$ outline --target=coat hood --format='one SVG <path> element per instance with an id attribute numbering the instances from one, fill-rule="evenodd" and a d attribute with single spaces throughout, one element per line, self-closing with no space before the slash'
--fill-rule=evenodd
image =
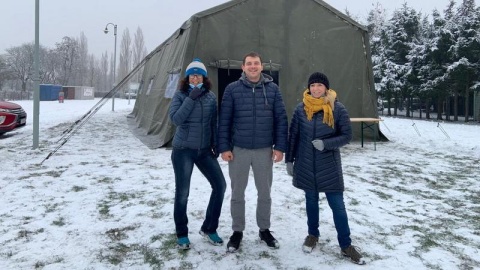
<path id="1" fill-rule="evenodd" d="M 260 83 L 263 84 L 273 82 L 273 78 L 269 75 L 267 74 L 261 73 L 259 82 L 256 84 L 254 84 L 248 80 L 244 72 L 243 71 L 240 80 L 240 81 L 249 87 L 253 87 L 259 85 Z"/>

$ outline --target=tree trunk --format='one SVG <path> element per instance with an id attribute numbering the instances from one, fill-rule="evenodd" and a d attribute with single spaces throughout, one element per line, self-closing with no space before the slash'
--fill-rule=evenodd
<path id="1" fill-rule="evenodd" d="M 425 118 L 428 119 L 430 119 L 430 98 L 427 98 L 426 101 L 425 105 L 426 107 L 426 114 Z"/>
<path id="2" fill-rule="evenodd" d="M 443 100 L 440 98 L 438 98 L 437 101 L 437 120 L 443 120 L 442 114 L 443 112 Z"/>
<path id="3" fill-rule="evenodd" d="M 27 99 L 29 98 L 24 98 L 24 94 L 26 94 L 26 91 L 27 81 L 25 80 L 21 82 L 21 84 L 22 90 L 20 94 L 20 99 L 22 100 Z"/>
<path id="4" fill-rule="evenodd" d="M 420 98 L 419 103 L 419 118 L 422 119 L 422 101 Z"/>
<path id="5" fill-rule="evenodd" d="M 454 121 L 458 121 L 458 95 L 459 97 L 458 91 L 455 91 L 454 94 Z"/>
<path id="6" fill-rule="evenodd" d="M 395 96 L 394 98 L 394 116 L 397 116 L 398 104 L 398 100 Z"/>
<path id="7" fill-rule="evenodd" d="M 411 111 L 412 102 L 412 98 L 411 97 L 407 97 L 406 100 L 407 101 L 406 108 L 406 117 L 411 117 L 410 113 Z M 413 118 L 413 114 L 412 112 L 412 116 Z"/>
<path id="8" fill-rule="evenodd" d="M 446 99 L 445 104 L 446 104 L 445 108 L 446 120 L 449 121 L 450 119 L 450 96 L 447 96 Z"/>
<path id="9" fill-rule="evenodd" d="M 465 120 L 463 121 L 468 122 L 469 122 L 469 87 L 467 86 L 466 85 L 465 90 Z"/>

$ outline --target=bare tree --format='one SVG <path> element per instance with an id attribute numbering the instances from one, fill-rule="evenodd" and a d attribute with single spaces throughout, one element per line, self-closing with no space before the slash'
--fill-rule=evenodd
<path id="1" fill-rule="evenodd" d="M 114 57 L 115 57 L 113 53 L 112 52 L 110 59 L 110 75 L 112 76 L 109 76 L 108 91 L 110 91 L 113 87 L 115 83 L 116 79 L 113 75 L 118 76 L 118 73 L 115 73 L 114 75 L 113 71 L 115 68 L 115 62 Z"/>
<path id="2" fill-rule="evenodd" d="M 131 68 L 131 51 L 132 43 L 130 35 L 129 30 L 130 29 L 126 28 L 123 33 L 123 34 L 120 47 L 120 54 L 118 72 L 118 76 L 119 80 L 122 80 L 129 72 Z"/>
<path id="3" fill-rule="evenodd" d="M 93 54 L 90 54 L 88 58 L 88 65 L 87 67 L 88 73 L 85 79 L 86 79 L 86 83 L 83 84 L 94 87 L 96 87 L 99 83 L 100 73 L 100 69 L 97 61 Z"/>
<path id="4" fill-rule="evenodd" d="M 7 64 L 6 57 L 7 56 L 4 56 L 0 55 L 0 90 L 2 89 L 6 81 L 7 81 L 13 78 L 13 73 L 11 69 L 10 70 Z"/>
<path id="5" fill-rule="evenodd" d="M 88 80 L 87 77 L 87 73 L 89 73 L 88 67 L 90 59 L 88 52 L 88 41 L 83 31 L 82 33 L 81 31 L 80 36 L 77 40 L 78 48 L 78 60 L 76 64 L 75 65 L 75 72 L 74 72 L 72 80 L 75 85 L 86 85 Z"/>
<path id="6" fill-rule="evenodd" d="M 65 36 L 60 43 L 56 43 L 56 50 L 61 60 L 61 68 L 60 83 L 63 85 L 69 85 L 71 82 L 71 76 L 75 65 L 78 60 L 79 56 L 79 49 L 78 42 L 73 38 Z"/>
<path id="7" fill-rule="evenodd" d="M 145 44 L 143 33 L 143 32 L 140 27 L 138 27 L 134 36 L 133 53 L 133 60 L 132 58 L 133 63 L 132 68 L 138 65 L 143 59 L 147 54 L 147 50 Z M 134 78 L 135 82 L 139 82 L 141 74 L 142 74 L 143 68 L 142 69 L 138 71 Z"/>
<path id="8" fill-rule="evenodd" d="M 40 83 L 58 84 L 60 74 L 61 66 L 61 60 L 56 50 L 52 49 L 45 49 L 44 53 L 40 54 Z"/>
<path id="9" fill-rule="evenodd" d="M 100 70 L 99 71 L 101 80 L 97 88 L 97 92 L 108 92 L 110 89 L 109 85 L 111 85 L 110 81 L 111 81 L 108 76 L 109 67 L 108 62 L 108 53 L 106 52 L 101 54 L 103 55 L 102 56 L 99 65 Z"/>
<path id="10" fill-rule="evenodd" d="M 18 80 L 21 84 L 22 98 L 28 98 L 27 89 L 27 84 L 30 79 L 31 74 L 33 66 L 34 43 L 26 43 L 17 47 L 13 47 L 6 49 L 7 54 L 6 59 L 7 65 L 13 74 L 14 79 Z"/>

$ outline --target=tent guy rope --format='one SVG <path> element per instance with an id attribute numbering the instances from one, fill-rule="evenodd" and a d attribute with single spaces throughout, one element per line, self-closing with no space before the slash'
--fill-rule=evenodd
<path id="1" fill-rule="evenodd" d="M 148 55 L 129 73 L 115 86 L 96 104 L 86 113 L 79 119 L 72 124 L 69 128 L 62 132 L 61 138 L 57 141 L 58 145 L 40 162 L 40 165 L 44 163 L 48 159 L 56 153 L 62 146 L 66 144 L 71 137 L 82 127 L 87 123 L 90 118 L 94 116 L 103 105 L 111 98 L 141 69 L 150 58 L 158 52 L 158 48 Z"/>

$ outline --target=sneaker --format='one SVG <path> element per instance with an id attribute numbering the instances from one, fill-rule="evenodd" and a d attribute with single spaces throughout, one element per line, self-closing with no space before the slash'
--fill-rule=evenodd
<path id="1" fill-rule="evenodd" d="M 210 243 L 213 245 L 218 246 L 222 245 L 223 244 L 223 240 L 220 238 L 216 232 L 214 233 L 208 234 L 203 231 L 200 230 L 200 235 L 202 235 L 204 239 L 205 239 Z"/>
<path id="2" fill-rule="evenodd" d="M 312 235 L 308 235 L 305 239 L 303 244 L 302 249 L 305 253 L 311 253 L 316 246 L 316 245 L 318 242 L 318 237 Z"/>
<path id="3" fill-rule="evenodd" d="M 346 257 L 349 257 L 352 262 L 357 264 L 362 265 L 366 264 L 366 262 L 362 259 L 362 255 L 357 251 L 358 247 L 357 248 L 352 245 L 350 245 L 350 246 L 346 248 L 341 250 L 342 255 Z"/>
<path id="4" fill-rule="evenodd" d="M 190 242 L 188 237 L 181 237 L 177 239 L 177 248 L 181 250 L 186 250 L 190 249 Z"/>
<path id="5" fill-rule="evenodd" d="M 260 240 L 266 243 L 269 248 L 275 249 L 279 248 L 279 244 L 277 240 L 273 237 L 269 229 L 264 229 L 266 230 L 260 230 L 259 233 Z"/>
<path id="6" fill-rule="evenodd" d="M 235 252 L 239 249 L 243 236 L 243 232 L 239 231 L 234 231 L 228 243 L 227 244 L 227 252 Z"/>

